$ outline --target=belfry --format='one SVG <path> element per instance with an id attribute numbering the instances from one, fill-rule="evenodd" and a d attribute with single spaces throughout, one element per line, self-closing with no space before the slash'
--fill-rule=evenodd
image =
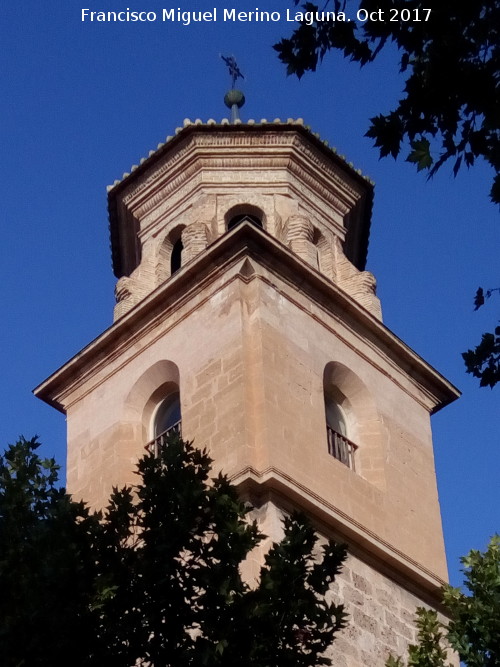
<path id="1" fill-rule="evenodd" d="M 310 516 L 320 533 L 347 542 L 350 556 L 332 594 L 345 603 L 352 622 L 331 648 L 334 664 L 350 667 L 383 667 L 388 651 L 400 655 L 415 635 L 413 618 L 416 605 L 439 606 L 439 589 L 447 573 L 434 466 L 430 415 L 459 396 L 456 389 L 384 326 L 373 275 L 365 270 L 373 193 L 373 184 L 307 129 L 301 120 L 242 122 L 236 116 L 233 121 L 187 121 L 108 191 L 113 269 L 117 279 L 114 324 L 38 387 L 35 394 L 68 416 L 68 490 L 94 507 L 105 506 L 112 486 L 134 483 L 134 465 L 147 448 L 156 452 L 172 429 L 209 451 L 217 468 L 226 472 L 253 506 L 266 535 L 279 535 L 282 514 L 298 507 Z"/>

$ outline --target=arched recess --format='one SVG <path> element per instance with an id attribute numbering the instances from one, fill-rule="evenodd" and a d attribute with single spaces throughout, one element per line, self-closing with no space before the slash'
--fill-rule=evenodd
<path id="1" fill-rule="evenodd" d="M 154 422 L 155 414 L 161 405 L 168 397 L 176 395 L 180 397 L 180 382 L 179 369 L 173 361 L 160 360 L 143 372 L 132 387 L 125 400 L 125 412 L 127 421 L 132 421 L 140 426 L 142 446 L 154 438 Z"/>
<path id="2" fill-rule="evenodd" d="M 264 211 L 257 206 L 247 203 L 243 203 L 234 206 L 229 209 L 224 216 L 225 230 L 229 231 L 246 220 L 247 220 L 256 226 L 266 229 L 266 223 Z"/>
<path id="3" fill-rule="evenodd" d="M 334 279 L 333 260 L 333 254 L 330 245 L 324 235 L 318 228 L 314 227 L 312 242 L 316 250 L 316 257 L 318 270 L 331 280 Z"/>
<path id="4" fill-rule="evenodd" d="M 155 269 L 156 285 L 160 285 L 178 270 L 181 268 L 183 261 L 183 250 L 182 235 L 185 225 L 178 225 L 166 235 L 158 249 Z"/>
<path id="5" fill-rule="evenodd" d="M 336 419 L 343 419 L 344 434 L 347 439 L 355 445 L 353 465 L 348 466 L 354 468 L 355 472 L 380 488 L 385 488 L 385 470 L 386 448 L 383 425 L 377 410 L 374 398 L 364 383 L 351 369 L 339 362 L 328 362 L 325 367 L 323 377 L 323 389 L 325 404 L 325 422 L 327 433 L 325 446 L 331 448 L 333 444 L 328 435 L 328 426 L 335 431 L 343 429 L 332 422 Z M 334 458 L 349 457 L 344 451 Z M 344 464 L 349 465 L 349 461 L 343 460 Z"/>

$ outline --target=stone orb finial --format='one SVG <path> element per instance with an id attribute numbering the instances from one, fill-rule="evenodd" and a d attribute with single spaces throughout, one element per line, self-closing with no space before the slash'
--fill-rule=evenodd
<path id="1" fill-rule="evenodd" d="M 230 89 L 226 94 L 224 98 L 224 102 L 227 107 L 231 109 L 235 104 L 239 109 L 244 105 L 245 99 L 244 95 L 240 90 L 236 89 Z"/>

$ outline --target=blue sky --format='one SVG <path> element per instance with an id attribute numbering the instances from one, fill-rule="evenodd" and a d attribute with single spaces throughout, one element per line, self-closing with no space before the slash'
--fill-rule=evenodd
<path id="1" fill-rule="evenodd" d="M 222 102 L 229 80 L 218 53 L 235 54 L 246 79 L 242 85 L 247 99 L 242 118 L 301 118 L 377 183 L 367 268 L 376 275 L 386 325 L 463 391 L 463 398 L 433 417 L 436 464 L 451 578 L 458 583 L 458 558 L 472 548 L 482 548 L 500 526 L 497 511 L 500 501 L 498 478 L 500 419 L 498 390 L 482 389 L 465 373 L 460 353 L 480 340 L 480 333 L 495 326 L 499 302 L 473 314 L 472 299 L 477 286 L 499 286 L 498 264 L 499 238 L 498 211 L 488 200 L 492 172 L 481 165 L 455 179 L 447 167 L 430 182 L 403 161 L 381 160 L 364 135 L 369 117 L 391 109 L 401 91 L 394 51 L 383 55 L 375 64 L 362 70 L 335 54 L 328 55 L 319 72 L 299 80 L 288 77 L 270 45 L 291 32 L 293 23 L 207 23 L 184 26 L 178 23 L 82 23 L 80 10 L 157 10 L 175 5 L 146 0 L 86 4 L 87 0 L 8 3 L 0 15 L 1 65 L 1 245 L 0 403 L 4 408 L 0 425 L 0 445 L 37 433 L 44 443 L 43 453 L 65 458 L 65 417 L 34 398 L 30 390 L 111 324 L 114 300 L 106 206 L 106 187 L 181 125 L 184 118 L 220 119 L 228 114 Z M 284 12 L 289 6 L 285 0 L 264 0 L 259 9 Z M 221 6 L 253 11 L 251 3 L 229 1 Z M 182 9 L 211 9 L 210 4 L 193 1 Z"/>

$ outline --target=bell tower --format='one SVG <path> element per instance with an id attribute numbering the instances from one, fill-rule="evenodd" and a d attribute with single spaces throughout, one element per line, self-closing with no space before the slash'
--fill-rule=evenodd
<path id="1" fill-rule="evenodd" d="M 447 575 L 433 457 L 430 415 L 459 396 L 456 389 L 384 326 L 373 275 L 365 270 L 373 192 L 372 184 L 306 128 L 300 120 L 243 123 L 189 121 L 108 190 L 113 269 L 117 278 L 114 324 L 37 388 L 35 394 L 68 415 L 68 490 L 97 508 L 104 505 L 113 486 L 134 482 L 133 468 L 146 447 L 157 452 L 170 429 L 181 431 L 184 438 L 208 448 L 217 468 L 224 470 L 252 502 L 266 535 L 278 535 L 282 513 L 298 507 L 309 513 L 320 533 L 348 542 L 350 557 L 332 593 L 344 602 L 353 621 L 331 649 L 335 665 L 383 667 L 388 652 L 401 653 L 414 637 L 413 616 L 416 605 L 439 606 L 439 587 Z"/>

